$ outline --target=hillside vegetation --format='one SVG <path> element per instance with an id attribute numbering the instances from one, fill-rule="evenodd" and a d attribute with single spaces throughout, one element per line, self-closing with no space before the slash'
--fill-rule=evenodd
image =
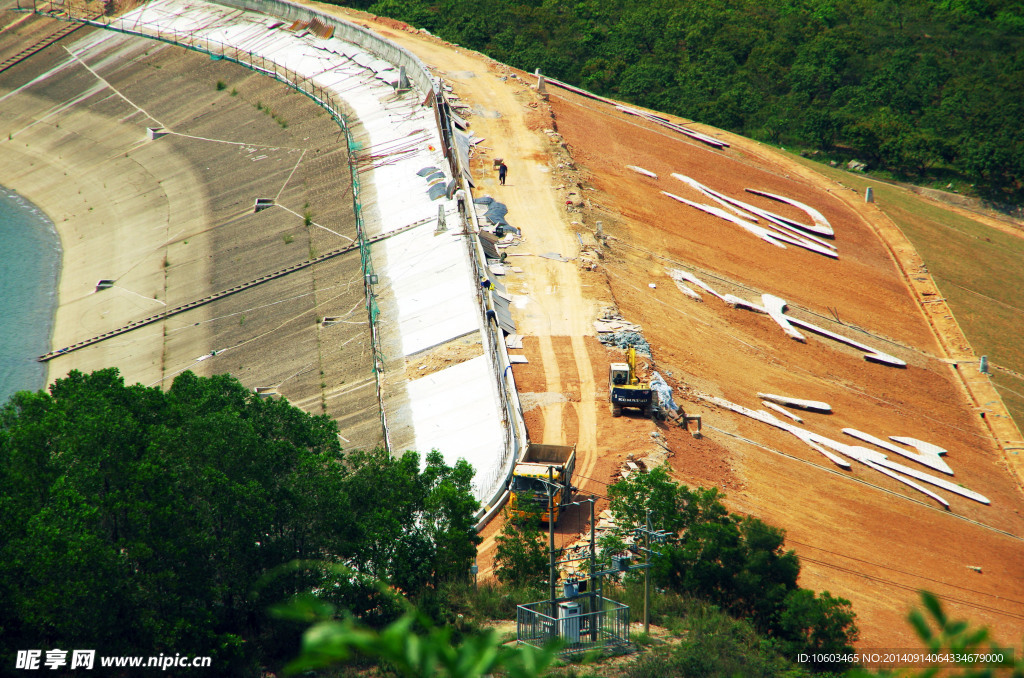
<path id="1" fill-rule="evenodd" d="M 827 157 L 856 158 L 883 173 L 921 183 L 955 184 L 963 191 L 1018 204 L 1024 197 L 1024 95 L 1024 7 L 1010 0 L 712 0 L 654 0 L 642 3 L 620 0 L 351 0 L 345 4 L 409 22 L 510 65 L 546 74 L 606 95 L 717 126 L 763 141 L 822 150 Z"/>

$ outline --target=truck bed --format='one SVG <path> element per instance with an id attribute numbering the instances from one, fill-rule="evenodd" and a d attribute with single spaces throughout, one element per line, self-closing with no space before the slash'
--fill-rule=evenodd
<path id="1" fill-rule="evenodd" d="M 544 466 L 544 472 L 546 475 L 546 466 L 563 464 L 568 461 L 575 451 L 575 445 L 563 445 L 541 444 L 530 443 L 530 444 L 520 464 L 540 464 Z"/>

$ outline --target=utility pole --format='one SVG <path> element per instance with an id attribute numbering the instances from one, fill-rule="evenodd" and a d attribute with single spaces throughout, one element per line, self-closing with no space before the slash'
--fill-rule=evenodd
<path id="1" fill-rule="evenodd" d="M 650 590 L 650 544 L 651 530 L 650 509 L 646 509 L 645 549 L 644 588 L 644 606 L 643 610 L 644 620 L 644 633 L 649 635 L 649 612 Z"/>
<path id="2" fill-rule="evenodd" d="M 595 536 L 596 532 L 595 517 L 595 499 L 592 495 L 590 498 L 590 566 L 589 571 L 591 579 L 589 590 L 590 596 L 590 600 L 593 601 L 591 607 L 591 612 L 595 612 L 600 611 L 599 606 L 603 607 L 603 600 L 597 590 L 597 584 L 595 574 L 597 570 L 596 563 L 596 547 Z M 596 643 L 597 639 L 599 623 L 597 617 L 592 617 L 591 630 L 592 642 Z"/>
<path id="3" fill-rule="evenodd" d="M 556 562 L 554 536 L 554 514 L 553 487 L 553 467 L 548 466 L 549 478 L 546 487 L 548 502 L 549 544 L 549 584 L 550 600 L 553 618 L 558 619 L 556 603 Z"/>
<path id="4" fill-rule="evenodd" d="M 591 576 L 597 570 L 596 565 L 596 554 L 595 531 L 595 499 L 592 495 L 589 500 L 590 506 L 590 570 Z"/>

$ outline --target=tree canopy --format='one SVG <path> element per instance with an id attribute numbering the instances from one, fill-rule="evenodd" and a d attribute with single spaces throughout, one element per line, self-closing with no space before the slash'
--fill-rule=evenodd
<path id="1" fill-rule="evenodd" d="M 428 455 L 423 469 L 416 453 L 393 458 L 380 451 L 343 453 L 334 421 L 304 413 L 283 400 L 258 398 L 227 374 L 204 379 L 187 372 L 178 376 L 169 390 L 125 385 L 116 368 L 87 374 L 73 372 L 44 392 L 16 394 L 0 411 L 0 641 L 5 656 L 15 648 L 82 647 L 104 655 L 182 653 L 213 656 L 219 675 L 251 673 L 252 666 L 281 664 L 293 657 L 301 628 L 268 619 L 267 606 L 307 590 L 374 626 L 390 622 L 403 612 L 380 593 L 371 579 L 380 579 L 406 595 L 467 574 L 477 543 L 472 517 L 477 506 L 470 489 L 473 471 L 464 460 L 449 468 L 436 452 Z M 307 564 L 278 573 L 283 565 L 298 560 Z M 330 563 L 345 564 L 347 574 L 339 575 Z"/>
<path id="2" fill-rule="evenodd" d="M 531 73 L 536 68 L 549 75 L 602 94 L 710 124 L 768 142 L 799 145 L 859 159 L 901 177 L 923 182 L 971 182 L 983 196 L 1020 203 L 1024 184 L 1024 68 L 1024 9 L 1014 0 L 710 0 L 701 3 L 684 0 L 488 0 L 349 0 L 346 4 L 400 19 Z"/>

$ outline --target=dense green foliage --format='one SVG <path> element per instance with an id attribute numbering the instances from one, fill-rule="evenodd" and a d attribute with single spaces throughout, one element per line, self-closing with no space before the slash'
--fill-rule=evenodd
<path id="1" fill-rule="evenodd" d="M 392 459 L 383 453 L 341 453 L 336 425 L 326 417 L 311 417 L 282 400 L 261 400 L 228 375 L 204 379 L 187 372 L 176 378 L 170 391 L 124 384 L 115 368 L 84 375 L 75 371 L 43 393 L 18 392 L 0 411 L 0 655 L 6 663 L 16 648 L 95 648 L 100 655 L 182 653 L 213 656 L 218 675 L 252 675 L 256 664 L 275 665 L 293 657 L 301 628 L 269 619 L 266 607 L 299 592 L 317 590 L 321 598 L 375 626 L 392 622 L 403 608 L 379 593 L 377 578 L 406 593 L 429 590 L 450 579 L 466 577 L 478 540 L 473 529 L 472 469 L 464 462 L 448 468 L 437 453 L 429 454 L 423 470 L 415 453 Z M 299 559 L 306 565 L 281 568 Z M 346 564 L 343 574 L 330 563 Z"/>
<path id="2" fill-rule="evenodd" d="M 503 584 L 515 587 L 526 587 L 539 589 L 548 583 L 550 565 L 547 540 L 538 528 L 539 520 L 539 512 L 516 513 L 504 511 L 505 522 L 502 531 L 496 538 L 495 573 L 499 581 Z"/>
<path id="3" fill-rule="evenodd" d="M 628 667 L 624 674 L 625 678 L 664 678 L 671 676 L 694 678 L 731 678 L 736 675 L 745 678 L 773 678 L 779 676 L 790 678 L 803 678 L 810 675 L 810 671 L 795 664 L 791 656 L 784 655 L 771 641 L 760 636 L 748 621 L 734 619 L 711 605 L 691 603 L 685 615 L 672 625 L 673 632 L 682 638 L 679 642 L 651 651 Z"/>
<path id="4" fill-rule="evenodd" d="M 759 633 L 772 637 L 777 648 L 792 657 L 800 653 L 848 653 L 858 636 L 850 603 L 827 592 L 817 595 L 796 585 L 801 565 L 794 551 L 783 551 L 784 532 L 755 518 L 730 514 L 721 503 L 716 489 L 692 489 L 671 481 L 664 466 L 616 483 L 608 489 L 620 534 L 604 542 L 606 547 L 617 551 L 630 527 L 645 524 L 649 510 L 651 526 L 679 536 L 655 548 L 659 553 L 651 575 L 657 585 L 710 602 L 734 616 L 747 620 Z M 821 665 L 815 669 L 835 669 L 839 666 Z"/>
<path id="5" fill-rule="evenodd" d="M 698 2 L 691 0 L 393 0 L 349 0 L 346 4 L 400 19 L 532 73 L 534 69 L 600 93 L 738 132 L 757 139 L 833 151 L 916 181 L 965 179 L 986 196 L 1020 201 L 1024 169 L 1024 9 L 1015 0 L 713 0 Z"/>
<path id="6" fill-rule="evenodd" d="M 452 626 L 439 627 L 430 619 L 405 601 L 406 612 L 394 622 L 380 630 L 369 628 L 346 615 L 339 619 L 337 608 L 311 597 L 297 599 L 275 609 L 276 615 L 298 621 L 316 620 L 303 635 L 301 655 L 285 669 L 287 674 L 296 674 L 347 663 L 354 657 L 368 657 L 386 668 L 388 675 L 399 675 L 411 678 L 478 678 L 498 672 L 511 678 L 534 678 L 553 662 L 559 646 L 555 644 L 543 650 L 527 646 L 505 645 L 497 632 L 491 629 L 457 637 Z M 387 595 L 388 591 L 382 588 L 380 593 Z"/>

